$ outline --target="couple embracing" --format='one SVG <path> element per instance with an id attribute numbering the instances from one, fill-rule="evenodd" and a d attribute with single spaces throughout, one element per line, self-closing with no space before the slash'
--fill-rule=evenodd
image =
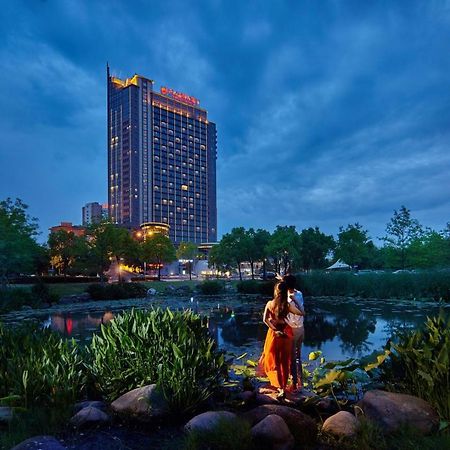
<path id="1" fill-rule="evenodd" d="M 295 289 L 296 279 L 293 275 L 286 275 L 275 285 L 274 298 L 267 303 L 264 311 L 263 320 L 269 329 L 266 338 L 262 355 L 259 361 L 258 372 L 268 377 L 271 385 L 278 389 L 278 398 L 284 398 L 289 376 L 292 375 L 292 391 L 302 387 L 301 345 L 304 337 L 303 317 L 305 313 L 302 293 Z"/>

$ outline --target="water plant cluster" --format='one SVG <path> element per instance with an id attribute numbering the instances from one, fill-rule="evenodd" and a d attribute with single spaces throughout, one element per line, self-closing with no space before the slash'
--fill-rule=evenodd
<path id="1" fill-rule="evenodd" d="M 31 325 L 9 328 L 0 325 L 0 404 L 16 406 L 19 410 L 50 406 L 59 407 L 84 399 L 88 393 L 91 398 L 101 396 L 110 401 L 133 388 L 154 383 L 159 384 L 171 407 L 179 413 L 192 410 L 209 397 L 220 383 L 225 370 L 224 358 L 209 335 L 204 320 L 190 311 L 178 312 L 156 309 L 149 311 L 128 311 L 118 316 L 108 325 L 103 325 L 99 334 L 94 336 L 91 343 L 84 347 L 72 340 L 66 340 L 54 332 Z"/>

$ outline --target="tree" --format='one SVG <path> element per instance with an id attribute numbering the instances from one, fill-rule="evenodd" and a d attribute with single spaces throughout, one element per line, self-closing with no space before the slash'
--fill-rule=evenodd
<path id="1" fill-rule="evenodd" d="M 181 242 L 178 247 L 176 251 L 176 255 L 177 259 L 187 261 L 186 264 L 188 269 L 189 275 L 190 280 L 192 280 L 192 270 L 194 262 L 198 257 L 198 247 L 195 243 L 191 242 Z"/>
<path id="2" fill-rule="evenodd" d="M 222 256 L 229 258 L 229 262 L 233 261 L 235 266 L 238 270 L 240 280 L 242 280 L 242 276 L 241 265 L 246 259 L 248 252 L 248 246 L 250 245 L 248 235 L 243 227 L 239 227 L 237 228 L 233 228 L 230 233 L 225 234 L 222 238 L 220 243 L 222 251 Z"/>
<path id="3" fill-rule="evenodd" d="M 267 249 L 270 256 L 274 259 L 275 269 L 278 273 L 283 266 L 285 274 L 293 270 L 293 262 L 299 259 L 300 238 L 294 226 L 277 226 L 274 232 L 271 236 Z"/>
<path id="4" fill-rule="evenodd" d="M 263 279 L 266 280 L 266 269 L 267 259 L 269 255 L 268 249 L 269 241 L 270 243 L 271 234 L 267 231 L 263 229 L 259 229 L 255 232 L 253 237 L 257 255 L 257 260 L 263 262 Z"/>
<path id="5" fill-rule="evenodd" d="M 335 245 L 334 238 L 321 232 L 318 227 L 313 228 L 312 227 L 302 230 L 299 236 L 300 238 L 300 254 L 299 263 L 304 270 L 322 268 L 326 266 L 326 257 L 329 252 L 334 249 Z"/>
<path id="6" fill-rule="evenodd" d="M 90 249 L 90 260 L 92 264 L 101 277 L 103 277 L 103 273 L 110 267 L 111 260 L 115 259 L 119 262 L 123 260 L 128 263 L 132 263 L 138 261 L 140 248 L 138 243 L 133 239 L 128 230 L 108 222 L 100 222 L 102 223 L 92 225 L 88 231 L 88 241 Z"/>
<path id="7" fill-rule="evenodd" d="M 158 280 L 161 280 L 161 268 L 164 263 L 169 263 L 176 260 L 176 251 L 169 237 L 159 233 L 147 237 L 141 245 L 142 256 L 146 262 L 156 264 L 158 265 Z"/>
<path id="8" fill-rule="evenodd" d="M 394 214 L 390 221 L 386 226 L 386 236 L 382 238 L 386 246 L 390 248 L 391 252 L 395 259 L 394 266 L 398 264 L 402 270 L 407 266 L 408 249 L 414 240 L 422 237 L 423 233 L 422 227 L 417 220 L 412 218 L 410 211 L 405 206 L 401 206 L 400 211 L 394 210 Z"/>
<path id="9" fill-rule="evenodd" d="M 444 233 L 439 233 L 428 228 L 424 233 L 423 236 L 412 241 L 408 249 L 408 258 L 411 265 L 417 268 L 434 268 L 447 266 L 450 262 L 450 254 Z"/>
<path id="10" fill-rule="evenodd" d="M 353 267 L 358 266 L 359 268 L 367 266 L 371 248 L 373 245 L 368 235 L 368 231 L 363 229 L 363 227 L 358 223 L 350 224 L 346 228 L 340 227 L 336 247 L 334 252 L 335 258 L 342 260 Z"/>
<path id="11" fill-rule="evenodd" d="M 51 265 L 57 269 L 59 274 L 67 275 L 67 272 L 69 268 L 73 267 L 78 257 L 82 256 L 83 250 L 87 248 L 85 238 L 77 236 L 72 232 L 68 232 L 64 230 L 60 230 L 55 232 L 50 233 L 48 240 L 49 251 L 51 259 Z"/>
<path id="12" fill-rule="evenodd" d="M 223 271 L 227 271 L 231 269 L 234 265 L 234 260 L 232 254 L 231 249 L 226 246 L 221 240 L 218 244 L 214 245 L 211 249 L 208 256 L 208 263 L 210 267 L 213 266 L 218 270 Z"/>
<path id="13" fill-rule="evenodd" d="M 0 202 L 0 275 L 2 286 L 6 285 L 8 281 L 8 277 L 13 274 L 34 272 L 39 255 L 41 250 L 35 239 L 38 234 L 38 230 L 37 219 L 30 217 L 27 213 L 28 206 L 18 199 L 13 202 L 9 197 L 5 200 Z"/>

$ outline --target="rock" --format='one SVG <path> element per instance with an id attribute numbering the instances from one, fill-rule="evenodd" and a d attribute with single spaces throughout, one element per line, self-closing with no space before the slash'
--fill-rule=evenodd
<path id="1" fill-rule="evenodd" d="M 34 309 L 31 306 L 27 305 L 23 305 L 21 308 L 21 310 L 26 311 L 28 311 Z"/>
<path id="2" fill-rule="evenodd" d="M 328 398 L 324 398 L 319 400 L 315 403 L 315 407 L 321 412 L 330 414 L 334 414 L 339 411 L 339 408 L 337 404 L 334 400 Z"/>
<path id="3" fill-rule="evenodd" d="M 339 412 L 330 417 L 326 419 L 323 425 L 322 430 L 324 432 L 332 434 L 339 437 L 350 437 L 355 435 L 358 427 L 358 420 L 354 415 L 349 412 L 345 411 L 339 411 Z"/>
<path id="4" fill-rule="evenodd" d="M 274 405 L 263 405 L 242 414 L 242 418 L 248 422 L 252 427 L 269 415 L 275 414 L 281 417 L 286 423 L 295 440 L 298 445 L 304 445 L 309 444 L 315 441 L 317 436 L 317 426 L 313 419 L 300 411 L 287 406 L 272 404 Z"/>
<path id="5" fill-rule="evenodd" d="M 203 432 L 212 430 L 222 421 L 233 421 L 237 420 L 237 415 L 231 412 L 225 411 L 209 411 L 198 415 L 192 418 L 184 427 L 186 432 L 197 431 Z"/>
<path id="6" fill-rule="evenodd" d="M 152 296 L 156 295 L 157 292 L 156 289 L 152 288 L 149 288 L 147 291 L 147 296 Z"/>
<path id="7" fill-rule="evenodd" d="M 82 409 L 70 419 L 70 424 L 77 428 L 83 428 L 87 427 L 105 425 L 110 422 L 110 417 L 104 412 L 92 406 L 89 406 Z"/>
<path id="8" fill-rule="evenodd" d="M 389 392 L 378 390 L 373 390 L 365 393 L 364 397 L 358 404 L 364 413 L 367 419 L 379 425 L 384 432 L 390 433 L 396 430 L 401 426 L 406 424 L 424 434 L 429 434 L 439 429 L 439 416 L 429 403 L 417 397 L 409 395 Z"/>
<path id="9" fill-rule="evenodd" d="M 0 407 L 0 423 L 8 423 L 13 419 L 14 413 L 12 408 L 10 407 L 5 407 L 7 406 L 3 407 Z"/>
<path id="10" fill-rule="evenodd" d="M 257 405 L 276 404 L 280 404 L 280 402 L 276 397 L 277 393 L 272 393 L 270 394 L 263 394 L 257 393 L 255 399 L 255 401 Z"/>
<path id="11" fill-rule="evenodd" d="M 78 412 L 84 408 L 91 407 L 93 407 L 100 410 L 104 412 L 106 412 L 107 408 L 107 406 L 105 402 L 101 401 L 81 401 L 83 402 L 76 403 L 74 406 L 74 414 L 78 413 Z"/>
<path id="12" fill-rule="evenodd" d="M 24 441 L 15 446 L 10 450 L 65 450 L 66 448 L 55 438 L 51 436 L 35 436 Z"/>
<path id="13" fill-rule="evenodd" d="M 161 391 L 157 388 L 156 384 L 152 384 L 143 387 L 137 388 L 124 394 L 113 402 L 112 401 L 111 407 L 113 411 L 119 414 L 135 418 L 141 421 L 149 421 L 154 418 L 159 418 L 165 416 L 169 410 L 168 405 Z"/>
<path id="14" fill-rule="evenodd" d="M 248 403 L 252 401 L 256 398 L 256 392 L 254 391 L 244 391 L 242 392 L 241 392 L 235 397 L 239 400 L 243 401 L 244 403 Z"/>
<path id="15" fill-rule="evenodd" d="M 279 416 L 274 414 L 270 414 L 253 427 L 251 431 L 252 437 L 258 449 L 259 448 L 266 448 L 268 447 L 274 450 L 288 450 L 294 448 L 294 438 L 284 420 Z"/>

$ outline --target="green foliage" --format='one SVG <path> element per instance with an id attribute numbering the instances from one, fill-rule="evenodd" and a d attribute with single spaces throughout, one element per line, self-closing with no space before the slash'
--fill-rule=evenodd
<path id="1" fill-rule="evenodd" d="M 367 273 L 355 274 L 350 272 L 344 273 L 333 273 L 315 272 L 297 277 L 298 287 L 306 296 L 359 296 L 365 298 L 375 298 L 382 299 L 393 298 L 416 299 L 429 299 L 450 301 L 450 270 L 444 271 L 428 271 L 413 273 Z"/>
<path id="2" fill-rule="evenodd" d="M 279 272 L 282 267 L 285 274 L 293 270 L 294 261 L 299 260 L 300 238 L 294 226 L 277 226 L 270 239 L 267 249 L 275 264 L 275 271 Z"/>
<path id="3" fill-rule="evenodd" d="M 29 306 L 33 308 L 39 307 L 40 303 L 39 299 L 34 296 L 31 292 L 22 288 L 10 287 L 4 289 L 0 289 L 0 313 L 4 313 L 20 309 L 23 306 Z"/>
<path id="4" fill-rule="evenodd" d="M 408 255 L 408 250 L 412 243 L 423 235 L 422 227 L 417 220 L 411 217 L 411 212 L 405 206 L 401 206 L 400 211 L 394 210 L 394 214 L 390 221 L 386 227 L 386 236 L 382 238 L 385 242 L 386 245 L 390 250 L 389 254 L 391 267 L 404 269 L 409 266 Z"/>
<path id="5" fill-rule="evenodd" d="M 190 242 L 181 242 L 178 247 L 176 251 L 176 258 L 180 260 L 187 260 L 186 266 L 187 266 L 190 279 L 192 279 L 192 269 L 194 262 L 199 256 L 198 247 L 196 243 Z"/>
<path id="6" fill-rule="evenodd" d="M 84 375 L 84 368 L 81 355 L 75 341 L 68 341 L 61 338 L 57 333 L 31 325 L 24 325 L 11 329 L 0 325 L 0 398 L 10 396 L 18 396 L 21 400 L 21 405 L 26 407 L 34 405 L 45 406 L 67 404 L 76 400 L 83 392 L 85 380 Z"/>
<path id="7" fill-rule="evenodd" d="M 335 246 L 335 242 L 333 236 L 326 235 L 320 231 L 318 227 L 313 228 L 312 227 L 302 230 L 300 234 L 300 249 L 299 266 L 305 270 L 317 269 L 326 267 L 326 256 Z"/>
<path id="8" fill-rule="evenodd" d="M 40 246 L 36 243 L 35 238 L 38 233 L 37 219 L 30 217 L 27 213 L 28 206 L 23 203 L 19 198 L 14 202 L 9 198 L 0 202 L 0 282 L 5 284 L 11 274 L 26 273 L 33 273 L 36 269 L 39 256 L 42 252 Z"/>
<path id="9" fill-rule="evenodd" d="M 217 280 L 206 280 L 201 283 L 197 285 L 197 289 L 199 290 L 202 295 L 217 295 L 223 293 L 225 289 L 225 285 L 224 282 Z"/>
<path id="10" fill-rule="evenodd" d="M 420 397 L 427 401 L 434 406 L 442 419 L 448 421 L 450 420 L 450 319 L 445 319 L 443 312 L 440 316 L 428 319 L 423 330 L 404 333 L 400 335 L 397 343 L 392 343 L 391 367 L 385 372 L 388 379 L 393 383 L 396 388 Z"/>
<path id="11" fill-rule="evenodd" d="M 358 223 L 350 224 L 346 228 L 340 227 L 336 247 L 334 252 L 335 258 L 340 259 L 351 266 L 368 267 L 368 261 L 374 246 L 368 235 L 368 231 L 363 229 L 363 227 Z"/>
<path id="12" fill-rule="evenodd" d="M 225 366 L 223 355 L 217 351 L 215 342 L 210 338 L 206 325 L 200 317 L 190 311 L 174 312 L 167 310 L 156 309 L 147 312 L 132 310 L 119 315 L 108 325 L 102 325 L 100 334 L 94 336 L 87 350 L 89 357 L 89 369 L 96 387 L 109 401 L 132 389 L 152 383 L 158 383 L 173 410 L 180 413 L 192 410 L 212 395 L 222 377 Z"/>
<path id="13" fill-rule="evenodd" d="M 274 291 L 275 282 L 270 281 L 248 280 L 238 282 L 236 286 L 239 293 L 248 294 L 258 294 L 272 296 Z"/>
<path id="14" fill-rule="evenodd" d="M 50 253 L 52 265 L 57 269 L 60 274 L 66 275 L 69 269 L 74 266 L 75 262 L 82 254 L 87 252 L 87 247 L 86 238 L 77 236 L 72 232 L 68 232 L 64 230 L 60 230 L 55 232 L 50 233 L 48 240 L 49 253 Z"/>
<path id="15" fill-rule="evenodd" d="M 48 303 L 50 304 L 57 301 L 59 299 L 55 295 L 51 294 L 50 290 L 47 284 L 45 284 L 42 280 L 38 279 L 37 283 L 32 286 L 31 291 L 32 296 L 40 303 Z"/>
<path id="16" fill-rule="evenodd" d="M 220 420 L 212 430 L 193 431 L 188 434 L 180 447 L 184 450 L 252 450 L 254 447 L 252 441 L 251 428 L 247 421 L 240 419 L 234 420 Z"/>
<path id="17" fill-rule="evenodd" d="M 143 260 L 148 263 L 158 264 L 158 279 L 160 279 L 160 269 L 162 264 L 171 262 L 176 260 L 176 251 L 169 237 L 159 233 L 147 237 L 141 245 L 141 252 Z"/>
<path id="18" fill-rule="evenodd" d="M 102 300 L 136 298 L 142 298 L 146 296 L 147 289 L 144 284 L 136 283 L 101 284 L 95 283 L 88 286 L 87 291 L 91 296 L 95 300 Z"/>

